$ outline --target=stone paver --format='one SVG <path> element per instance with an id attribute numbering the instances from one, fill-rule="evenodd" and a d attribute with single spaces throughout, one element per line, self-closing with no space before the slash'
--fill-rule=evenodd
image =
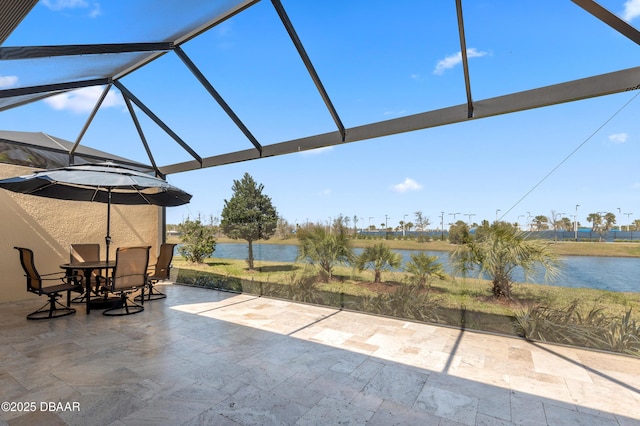
<path id="1" fill-rule="evenodd" d="M 50 321 L 32 322 L 24 318 L 40 300 L 3 304 L 0 326 L 0 387 L 4 400 L 16 402 L 32 401 L 39 405 L 50 401 L 78 403 L 81 411 L 0 411 L 0 424 L 227 425 L 304 425 L 329 424 L 414 425 L 640 425 L 640 359 L 573 348 L 530 343 L 523 340 L 258 297 L 167 284 L 163 286 L 168 299 L 145 303 L 144 313 L 111 319 L 94 312 L 88 316 L 80 308 L 75 315 Z"/>

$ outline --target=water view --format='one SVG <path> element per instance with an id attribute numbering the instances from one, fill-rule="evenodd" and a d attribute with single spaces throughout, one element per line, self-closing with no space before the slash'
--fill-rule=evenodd
<path id="1" fill-rule="evenodd" d="M 552 284 L 560 286 L 575 288 L 590 288 L 621 292 L 640 292 L 640 284 L 637 277 L 640 276 L 640 259 L 619 257 L 566 256 L 562 258 L 564 266 L 562 275 Z M 294 245 L 254 244 L 254 256 L 256 260 L 280 262 L 294 262 L 298 253 L 298 247 Z M 240 259 L 247 259 L 247 243 L 218 243 L 214 254 L 215 258 Z M 451 269 L 448 263 L 448 253 L 439 251 L 431 251 L 425 250 L 424 253 L 433 256 L 437 256 L 447 272 L 451 273 Z M 415 250 L 393 250 L 402 256 L 404 264 L 410 260 L 410 255 L 422 252 Z M 532 277 L 531 282 L 544 284 L 543 276 Z M 515 274 L 516 281 L 523 281 L 522 275 Z M 354 250 L 359 255 L 362 251 L 361 247 Z"/>

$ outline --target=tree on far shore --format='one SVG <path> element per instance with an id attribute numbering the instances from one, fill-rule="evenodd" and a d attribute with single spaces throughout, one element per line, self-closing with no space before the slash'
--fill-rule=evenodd
<path id="1" fill-rule="evenodd" d="M 222 218 L 220 226 L 226 236 L 233 239 L 245 239 L 248 243 L 248 254 L 247 263 L 250 271 L 254 269 L 253 242 L 261 239 L 268 240 L 276 231 L 278 216 L 275 208 L 272 204 L 271 198 L 263 194 L 264 186 L 256 183 L 254 179 L 246 172 L 240 181 L 235 179 L 232 187 L 233 195 L 230 200 L 224 200 L 225 205 L 221 214 Z"/>

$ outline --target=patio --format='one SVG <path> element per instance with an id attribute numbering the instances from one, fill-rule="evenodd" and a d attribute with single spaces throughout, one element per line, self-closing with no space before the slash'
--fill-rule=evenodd
<path id="1" fill-rule="evenodd" d="M 370 424 L 478 424 L 623 425 L 640 424 L 640 360 L 632 358 L 422 324 L 264 298 L 175 285 L 163 285 L 167 300 L 146 303 L 143 314 L 118 318 L 85 314 L 80 308 L 75 315 L 51 321 L 29 322 L 24 317 L 40 300 L 4 303 L 0 332 L 0 385 L 6 402 L 35 402 L 36 412 L 2 411 L 0 424 L 127 424 Z M 52 402 L 62 404 L 43 410 Z"/>

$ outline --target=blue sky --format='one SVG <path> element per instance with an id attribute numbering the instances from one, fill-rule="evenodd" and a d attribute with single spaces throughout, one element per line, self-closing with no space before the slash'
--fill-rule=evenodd
<path id="1" fill-rule="evenodd" d="M 475 222 L 499 219 L 522 223 L 530 216 L 560 213 L 568 217 L 575 214 L 584 226 L 589 212 L 614 212 L 622 225 L 640 217 L 640 177 L 637 165 L 640 154 L 640 102 L 635 91 L 626 93 L 266 159 L 170 175 L 168 181 L 194 194 L 190 205 L 167 209 L 169 224 L 194 216 L 218 216 L 230 195 L 233 181 L 247 172 L 264 186 L 280 215 L 292 223 L 325 222 L 339 215 L 358 218 L 359 226 L 412 221 L 419 210 L 430 219 L 432 229 L 459 219 Z M 283 0 L 284 6 L 346 128 L 466 103 L 454 2 L 335 0 L 316 2 Z M 638 46 L 569 1 L 516 2 L 502 0 L 463 2 L 473 99 L 478 100 L 637 66 Z M 269 1 L 263 1 L 182 47 L 263 145 L 336 130 L 334 125 Z M 203 157 L 252 146 L 172 53 L 124 78 L 122 82 Z M 49 0 L 40 2 L 3 46 L 157 41 L 157 29 L 140 21 L 152 2 Z M 93 87 L 0 113 L 0 129 L 42 132 L 75 141 L 102 89 Z M 83 140 L 83 144 L 140 161 L 148 161 L 120 94 L 113 88 Z M 189 156 L 139 111 L 145 133 L 160 165 L 189 160 Z M 0 87 L 11 87 L 20 79 L 38 80 L 38 74 L 85 70 L 91 65 L 81 58 L 72 65 L 54 62 L 53 68 L 22 75 L 0 67 Z M 640 21 L 640 0 L 605 0 L 600 3 L 636 27 Z M 171 24 L 174 2 L 166 1 L 167 26 Z"/>

